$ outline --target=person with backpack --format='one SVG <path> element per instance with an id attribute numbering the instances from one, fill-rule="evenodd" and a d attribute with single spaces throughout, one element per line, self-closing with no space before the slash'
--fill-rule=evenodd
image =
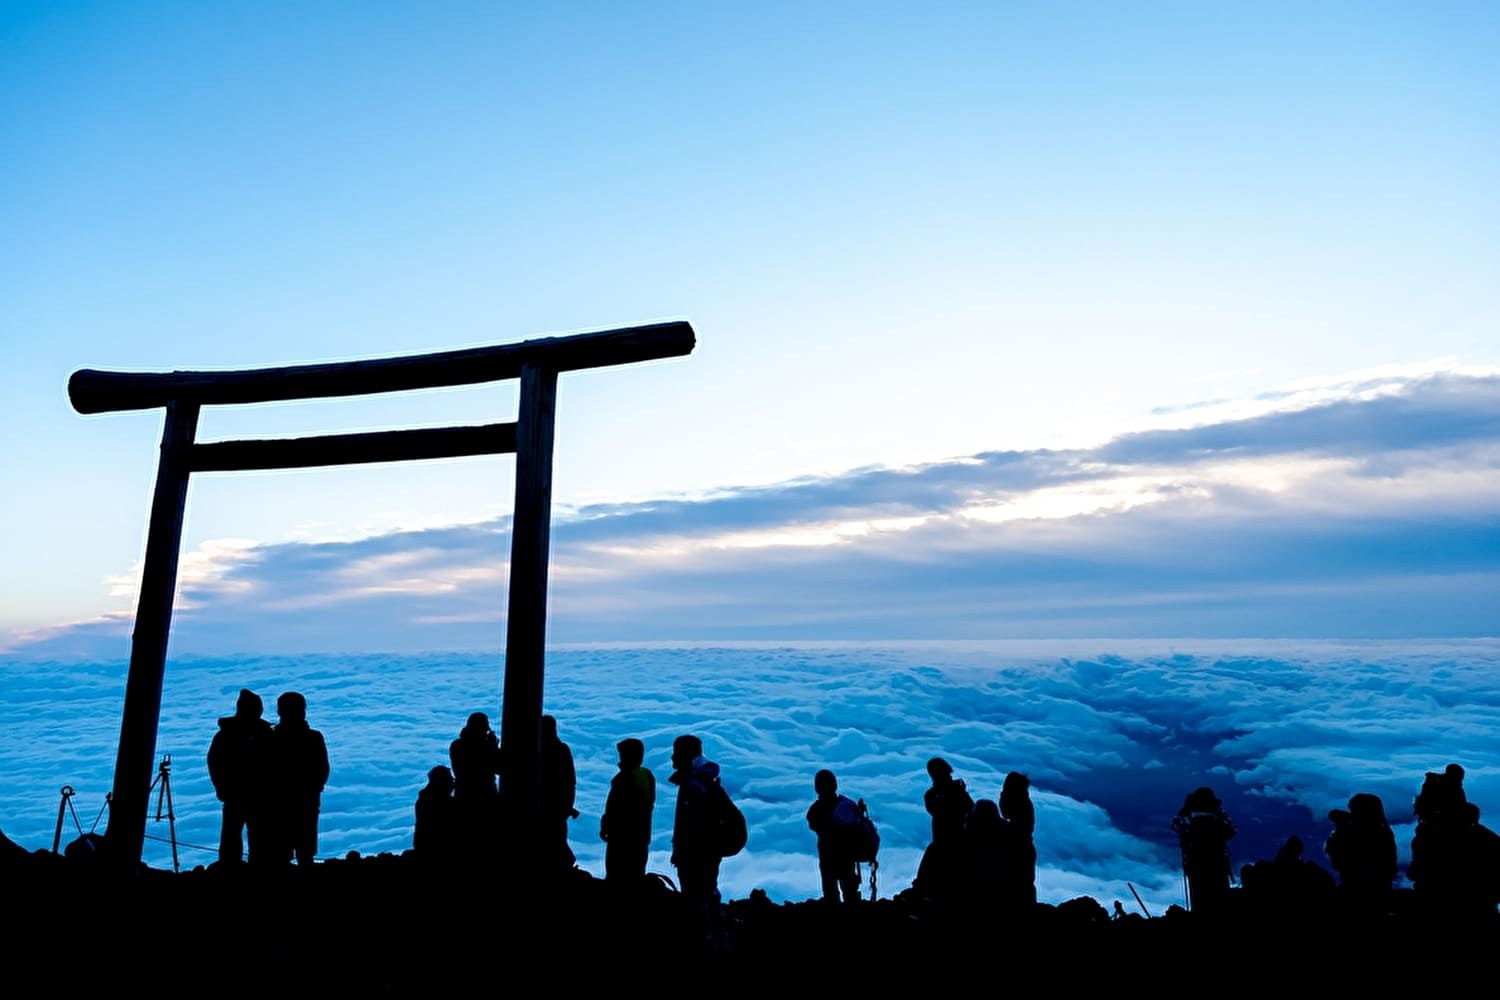
<path id="1" fill-rule="evenodd" d="M 858 866 L 861 861 L 873 861 L 879 838 L 861 803 L 857 803 L 838 793 L 837 778 L 831 770 L 823 769 L 816 773 L 814 783 L 817 798 L 807 812 L 807 825 L 817 836 L 818 863 L 822 887 L 822 898 L 827 901 L 851 903 L 860 900 L 860 875 Z"/>
<path id="2" fill-rule="evenodd" d="M 673 772 L 668 781 L 677 786 L 672 843 L 671 863 L 678 869 L 679 888 L 686 897 L 718 899 L 717 883 L 722 856 L 716 844 L 716 794 L 719 790 L 719 764 L 704 758 L 701 739 L 692 735 L 681 735 L 674 740 L 671 759 Z"/>
<path id="3" fill-rule="evenodd" d="M 685 733 L 674 740 L 671 757 L 673 772 L 668 781 L 677 786 L 672 841 L 671 862 L 677 870 L 679 892 L 696 913 L 707 944 L 716 949 L 722 945 L 718 915 L 720 898 L 718 880 L 722 858 L 738 851 L 744 844 L 725 844 L 724 835 L 728 810 L 740 815 L 721 786 L 719 765 L 705 757 L 701 738 Z"/>
<path id="4" fill-rule="evenodd" d="M 1222 804 L 1211 788 L 1200 787 L 1187 795 L 1179 812 L 1172 822 L 1172 828 L 1179 837 L 1184 875 L 1187 882 L 1189 909 L 1210 912 L 1220 910 L 1227 901 L 1232 877 L 1230 851 L 1227 843 L 1236 833 L 1235 826 L 1223 809 Z"/>

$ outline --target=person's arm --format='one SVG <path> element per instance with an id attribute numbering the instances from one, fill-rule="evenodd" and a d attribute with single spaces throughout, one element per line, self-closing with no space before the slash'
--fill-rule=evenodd
<path id="1" fill-rule="evenodd" d="M 316 745 L 318 757 L 317 787 L 320 793 L 326 785 L 330 774 L 330 767 L 325 739 L 320 731 L 314 731 L 316 738 Z"/>

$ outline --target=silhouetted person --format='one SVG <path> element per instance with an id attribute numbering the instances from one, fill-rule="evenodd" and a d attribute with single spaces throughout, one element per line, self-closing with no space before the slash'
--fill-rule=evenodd
<path id="1" fill-rule="evenodd" d="M 838 793 L 837 778 L 831 770 L 823 769 L 816 773 L 814 781 L 816 799 L 805 815 L 809 828 L 815 833 L 823 900 L 850 903 L 860 901 L 860 879 L 857 858 L 859 852 L 856 838 L 862 837 L 859 806 L 852 800 Z"/>
<path id="2" fill-rule="evenodd" d="M 964 851 L 963 836 L 965 825 L 975 805 L 962 780 L 954 778 L 951 765 L 945 759 L 934 757 L 927 762 L 927 770 L 932 783 L 924 795 L 924 804 L 931 817 L 932 839 L 919 864 L 916 884 L 921 894 L 932 899 L 951 898 L 960 885 L 964 867 Z"/>
<path id="3" fill-rule="evenodd" d="M 1350 798 L 1347 810 L 1332 810 L 1328 817 L 1335 827 L 1325 844 L 1325 852 L 1338 875 L 1343 893 L 1350 904 L 1361 909 L 1382 909 L 1387 905 L 1398 868 L 1396 840 L 1379 797 L 1369 793 L 1359 793 Z"/>
<path id="4" fill-rule="evenodd" d="M 1227 897 L 1232 875 L 1228 842 L 1235 834 L 1235 826 L 1224 812 L 1220 801 L 1210 788 L 1200 787 L 1188 795 L 1171 826 L 1179 837 L 1184 873 L 1188 883 L 1190 908 L 1207 912 L 1220 908 Z"/>
<path id="5" fill-rule="evenodd" d="M 943 758 L 931 758 L 926 766 L 932 785 L 924 794 L 924 804 L 931 817 L 932 839 L 935 843 L 959 838 L 973 808 L 974 803 L 962 779 L 954 779 L 952 766 Z"/>
<path id="6" fill-rule="evenodd" d="M 415 823 L 412 848 L 424 862 L 447 863 L 453 859 L 457 834 L 456 807 L 453 795 L 454 779 L 448 767 L 439 765 L 428 771 L 428 783 L 419 791 L 415 805 Z"/>
<path id="7" fill-rule="evenodd" d="M 998 801 L 1000 813 L 1005 820 L 1005 864 L 1002 879 L 1001 900 L 1005 905 L 1020 908 L 1036 904 L 1036 889 L 1035 885 L 1037 854 L 1034 841 L 1035 811 L 1029 794 L 1030 786 L 1029 778 L 1020 772 L 1010 771 L 1004 780 Z"/>
<path id="8" fill-rule="evenodd" d="M 560 868 L 571 868 L 577 859 L 568 844 L 568 821 L 580 815 L 575 807 L 576 791 L 576 772 L 571 750 L 558 736 L 556 719 L 550 715 L 542 715 L 540 722 L 540 788 L 539 792 L 544 850 L 553 864 Z"/>
<path id="9" fill-rule="evenodd" d="M 627 738 L 617 744 L 619 770 L 612 780 L 600 822 L 600 837 L 605 843 L 605 868 L 607 881 L 626 886 L 637 886 L 645 874 L 649 855 L 656 787 L 654 774 L 643 766 L 645 747 L 639 739 Z"/>
<path id="10" fill-rule="evenodd" d="M 1304 846 L 1300 838 L 1294 835 L 1289 837 L 1272 860 L 1246 864 L 1241 871 L 1241 885 L 1251 899 L 1257 898 L 1284 913 L 1305 914 L 1328 903 L 1336 887 L 1333 876 L 1320 866 L 1302 857 Z"/>
<path id="11" fill-rule="evenodd" d="M 311 864 L 316 854 L 320 798 L 330 773 L 329 759 L 323 735 L 309 726 L 306 720 L 306 699 L 298 692 L 286 692 L 277 699 L 278 722 L 272 732 L 272 800 L 281 836 L 280 852 L 283 862 L 295 858 L 299 865 Z"/>
<path id="12" fill-rule="evenodd" d="M 984 799 L 976 803 L 960 835 L 962 843 L 962 874 L 954 880 L 962 899 L 990 910 L 1004 902 L 1008 869 L 1013 862 L 1009 827 L 996 802 Z"/>
<path id="13" fill-rule="evenodd" d="M 717 796 L 721 794 L 719 765 L 705 757 L 701 740 L 695 735 L 681 735 L 674 740 L 671 758 L 673 772 L 669 779 L 677 788 L 673 830 L 671 863 L 676 867 L 680 892 L 684 900 L 692 909 L 708 944 L 715 947 L 719 944 L 718 917 L 719 899 L 718 880 L 722 858 L 719 852 Z"/>
<path id="14" fill-rule="evenodd" d="M 1500 836 L 1479 823 L 1479 808 L 1466 800 L 1462 786 L 1464 771 L 1458 764 L 1449 764 L 1442 773 L 1428 772 L 1414 805 L 1418 821 L 1411 845 L 1411 860 L 1407 874 L 1428 911 L 1458 917 L 1492 915 L 1500 898 Z"/>
<path id="15" fill-rule="evenodd" d="M 484 712 L 474 712 L 468 718 L 458 737 L 450 743 L 450 760 L 454 783 L 454 798 L 458 848 L 469 860 L 492 859 L 499 822 L 499 798 L 497 779 L 501 769 L 501 754 L 497 739 Z"/>
<path id="16" fill-rule="evenodd" d="M 263 702 L 259 696 L 247 689 L 240 690 L 234 715 L 219 718 L 219 730 L 213 737 L 207 756 L 209 774 L 217 797 L 223 805 L 219 855 L 219 861 L 237 863 L 243 858 L 242 830 L 249 841 L 249 859 L 257 863 L 266 860 L 269 846 L 264 818 L 268 761 L 272 725 L 262 718 Z"/>
<path id="17" fill-rule="evenodd" d="M 1463 786 L 1465 771 L 1458 763 L 1449 763 L 1442 772 L 1427 772 L 1423 784 L 1414 802 L 1414 811 L 1419 821 L 1440 821 L 1446 818 L 1461 819 L 1467 802 Z"/>

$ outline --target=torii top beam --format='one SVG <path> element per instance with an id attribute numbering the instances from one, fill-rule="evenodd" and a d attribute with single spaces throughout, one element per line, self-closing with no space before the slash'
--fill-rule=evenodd
<path id="1" fill-rule="evenodd" d="M 527 363 L 557 372 L 611 366 L 690 354 L 696 343 L 691 324 L 678 321 L 567 336 L 534 339 L 518 343 L 402 357 L 236 371 L 181 371 L 166 373 L 130 373 L 79 369 L 69 380 L 68 393 L 76 411 L 85 414 L 156 408 L 173 401 L 203 405 L 240 404 L 368 394 L 480 383 L 518 378 Z"/>

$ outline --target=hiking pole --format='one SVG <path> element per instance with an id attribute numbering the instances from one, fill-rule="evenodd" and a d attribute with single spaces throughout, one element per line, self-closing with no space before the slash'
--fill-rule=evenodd
<path id="1" fill-rule="evenodd" d="M 55 829 L 52 853 L 59 854 L 60 839 L 66 810 L 71 810 L 75 824 L 81 836 L 82 831 L 76 811 L 71 801 L 75 794 L 75 790 L 69 785 L 63 785 L 60 792 L 61 796 Z"/>
<path id="2" fill-rule="evenodd" d="M 1130 890 L 1136 901 L 1148 919 L 1151 918 L 1151 914 L 1137 891 L 1131 882 L 1127 882 L 1127 886 Z"/>
<path id="3" fill-rule="evenodd" d="M 104 802 L 91 827 L 89 833 L 93 833 L 97 829 L 97 825 L 111 805 L 112 801 L 112 791 L 106 793 Z"/>

